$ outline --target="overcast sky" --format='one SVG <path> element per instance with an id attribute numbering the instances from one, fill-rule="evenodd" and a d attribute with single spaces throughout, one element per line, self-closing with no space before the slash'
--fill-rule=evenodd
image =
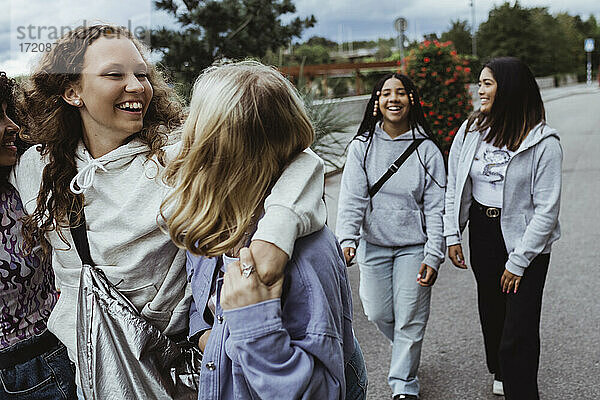
<path id="1" fill-rule="evenodd" d="M 407 36 L 411 39 L 419 39 L 425 34 L 434 32 L 441 33 L 449 28 L 451 20 L 463 19 L 471 22 L 472 13 L 469 0 L 314 0 L 294 0 L 299 15 L 315 15 L 318 24 L 306 32 L 305 38 L 315 35 L 324 36 L 336 41 L 343 37 L 343 41 L 369 39 L 376 39 L 380 37 L 395 37 L 396 33 L 393 26 L 394 18 L 403 17 L 408 20 Z M 587 18 L 590 13 L 600 18 L 600 0 L 521 0 L 520 4 L 525 7 L 548 7 L 551 13 L 566 11 L 573 15 L 578 14 Z M 488 13 L 494 6 L 504 4 L 503 0 L 475 0 L 476 24 L 487 20 Z M 347 4 L 354 4 L 350 8 Z M 514 0 L 509 2 L 514 5 Z"/>
<path id="2" fill-rule="evenodd" d="M 126 26 L 146 28 L 166 25 L 175 27 L 173 20 L 170 16 L 155 10 L 151 0 L 89 0 L 85 3 L 80 0 L 0 0 L 0 70 L 5 70 L 11 75 L 27 74 L 39 55 L 33 52 L 32 44 L 27 49 L 27 43 L 41 43 L 51 41 L 53 33 L 60 32 L 61 28 L 81 25 L 84 20 L 89 24 L 95 22 L 109 22 Z M 470 0 L 295 0 L 298 16 L 314 15 L 317 20 L 316 26 L 304 32 L 302 40 L 318 34 L 335 41 L 365 40 L 395 37 L 393 22 L 398 16 L 408 19 L 407 36 L 411 39 L 420 38 L 423 34 L 435 32 L 440 33 L 448 29 L 451 20 L 464 19 L 471 21 Z M 552 13 L 566 11 L 573 15 L 577 14 L 585 18 L 591 14 L 600 19 L 600 0 L 520 0 L 521 5 L 529 7 L 536 6 L 548 7 Z M 486 21 L 489 10 L 496 4 L 503 4 L 502 0 L 475 0 L 476 24 Z"/>

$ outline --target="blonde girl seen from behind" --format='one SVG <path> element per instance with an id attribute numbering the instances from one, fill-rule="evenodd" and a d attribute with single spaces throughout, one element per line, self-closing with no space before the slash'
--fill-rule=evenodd
<path id="1" fill-rule="evenodd" d="M 245 248 L 263 213 L 263 203 L 288 163 L 313 141 L 314 133 L 302 102 L 293 86 L 276 70 L 256 62 L 247 61 L 207 69 L 197 80 L 191 104 L 190 116 L 183 129 L 181 150 L 167 170 L 165 180 L 175 189 L 161 207 L 174 242 L 189 252 L 186 266 L 193 297 L 190 315 L 190 339 L 197 340 L 204 353 L 203 363 L 208 369 L 201 372 L 198 399 L 223 400 L 245 398 L 344 399 L 348 385 L 361 379 L 366 388 L 366 374 L 360 348 L 354 339 L 351 320 L 352 300 L 341 249 L 334 236 L 326 227 L 295 242 L 294 251 L 282 277 L 272 285 L 266 286 L 255 273 L 253 255 Z M 348 378 L 345 371 L 363 371 L 361 377 Z M 348 398 L 364 400 L 365 390 Z M 360 368 L 346 366 L 356 359 Z M 219 360 L 218 370 L 209 371 Z"/>

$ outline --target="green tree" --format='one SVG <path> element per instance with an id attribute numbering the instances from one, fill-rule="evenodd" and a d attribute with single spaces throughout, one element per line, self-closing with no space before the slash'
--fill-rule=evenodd
<path id="1" fill-rule="evenodd" d="M 490 11 L 488 20 L 481 24 L 477 33 L 479 52 L 483 59 L 501 56 L 516 56 L 528 64 L 536 76 L 542 76 L 576 72 L 581 76 L 585 63 L 585 55 L 582 49 L 584 37 L 594 37 L 599 34 L 595 18 L 591 15 L 585 22 L 578 16 L 572 16 L 566 13 L 551 15 L 546 7 L 524 8 L 516 1 L 513 7 L 507 2 Z"/>
<path id="2" fill-rule="evenodd" d="M 377 42 L 372 40 L 368 41 L 364 40 L 362 41 L 352 41 L 352 47 L 354 50 L 361 49 L 368 49 L 373 48 L 377 46 Z M 348 49 L 350 47 L 350 43 L 346 42 L 344 44 L 344 48 Z"/>
<path id="3" fill-rule="evenodd" d="M 318 44 L 316 45 L 302 44 L 294 49 L 294 55 L 301 63 L 304 59 L 304 64 L 307 65 L 323 64 L 328 63 L 330 59 L 329 54 L 329 50 L 322 45 Z"/>
<path id="4" fill-rule="evenodd" d="M 587 62 L 587 57 L 586 53 L 582 53 L 581 50 L 583 44 L 583 40 L 587 38 L 593 38 L 595 41 L 595 50 L 591 53 L 592 61 L 592 70 L 594 74 L 598 70 L 600 63 L 600 27 L 594 15 L 590 15 L 587 20 L 583 21 L 579 16 L 574 17 L 576 29 L 581 35 L 579 38 L 580 41 L 577 45 L 577 50 L 580 55 L 580 59 L 578 63 L 579 67 L 577 72 L 580 79 L 585 80 L 585 66 Z"/>
<path id="5" fill-rule="evenodd" d="M 378 40 L 377 51 L 374 57 L 378 60 L 383 60 L 391 56 L 392 54 L 392 50 L 391 50 L 393 43 L 392 45 L 393 39 L 392 41 L 384 39 L 380 39 Z"/>
<path id="6" fill-rule="evenodd" d="M 459 54 L 472 54 L 472 36 L 470 31 L 470 27 L 467 21 L 459 19 L 455 21 L 451 21 L 451 26 L 449 30 L 441 34 L 441 42 L 451 41 L 454 45 L 456 49 Z"/>
<path id="7" fill-rule="evenodd" d="M 549 65 L 546 59 L 547 47 L 552 44 L 543 43 L 543 36 L 542 27 L 537 24 L 532 10 L 521 7 L 518 1 L 512 6 L 507 2 L 491 10 L 487 21 L 480 24 L 477 34 L 478 52 L 482 59 L 504 56 L 516 56 L 529 65 L 536 76 L 541 76 L 549 73 Z"/>
<path id="8" fill-rule="evenodd" d="M 419 89 L 423 109 L 433 132 L 440 144 L 445 156 L 447 156 L 452 140 L 461 124 L 473 109 L 471 97 L 468 87 L 471 71 L 467 60 L 459 56 L 453 46 L 448 42 L 440 43 L 436 41 L 425 41 L 416 48 L 411 50 L 406 62 L 406 73 L 413 81 Z"/>
<path id="9" fill-rule="evenodd" d="M 164 10 L 175 17 L 180 26 L 179 30 L 160 29 L 153 32 L 151 44 L 153 49 L 161 52 L 163 56 L 162 61 L 177 79 L 190 84 L 204 68 L 210 65 L 217 59 L 224 58 L 237 59 L 249 57 L 264 57 L 269 49 L 276 50 L 286 45 L 295 37 L 299 37 L 304 29 L 315 25 L 316 19 L 312 15 L 304 19 L 297 17 L 286 24 L 282 23 L 280 16 L 297 11 L 292 0 L 181 0 L 158 0 L 154 3 L 159 10 Z"/>
<path id="10" fill-rule="evenodd" d="M 575 17 L 576 22 L 576 26 L 579 32 L 581 32 L 584 36 L 589 37 L 593 36 L 598 34 L 598 30 L 600 27 L 597 23 L 597 21 L 594 15 L 590 13 L 590 15 L 586 21 L 584 21 L 578 16 Z"/>
<path id="11" fill-rule="evenodd" d="M 313 36 L 307 40 L 304 44 L 313 46 L 315 45 L 319 45 L 324 47 L 328 49 L 337 49 L 338 45 L 338 43 L 330 40 L 326 38 L 318 36 Z"/>
<path id="12" fill-rule="evenodd" d="M 577 67 L 578 51 L 577 47 L 578 36 L 576 30 L 570 24 L 571 17 L 567 14 L 557 15 L 556 17 L 549 14 L 547 8 L 532 8 L 533 21 L 536 25 L 542 27 L 540 40 L 544 45 L 544 49 L 538 60 L 539 65 L 538 68 L 543 75 L 562 73 L 566 73 L 575 71 Z"/>

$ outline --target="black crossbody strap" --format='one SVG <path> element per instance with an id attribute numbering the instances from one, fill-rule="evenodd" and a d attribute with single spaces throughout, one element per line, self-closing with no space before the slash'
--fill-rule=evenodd
<path id="1" fill-rule="evenodd" d="M 368 191 L 369 195 L 372 197 L 378 192 L 383 185 L 393 174 L 397 172 L 400 167 L 407 159 L 425 139 L 415 139 L 409 146 L 391 166 L 388 169 L 381 177 Z"/>
<path id="2" fill-rule="evenodd" d="M 83 264 L 94 266 L 95 265 L 91 257 L 88 239 L 86 229 L 86 223 L 84 210 L 82 208 L 81 213 L 82 218 L 77 225 L 77 214 L 72 210 L 69 215 L 70 223 L 70 229 L 76 249 Z"/>

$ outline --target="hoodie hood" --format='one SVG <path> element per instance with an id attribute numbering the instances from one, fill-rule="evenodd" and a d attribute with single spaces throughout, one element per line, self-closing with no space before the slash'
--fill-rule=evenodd
<path id="1" fill-rule="evenodd" d="M 97 171 L 107 172 L 117 170 L 128 164 L 139 155 L 149 152 L 150 148 L 137 137 L 129 142 L 106 154 L 94 160 L 81 139 L 75 152 L 76 164 L 78 172 L 71 181 L 70 186 L 71 191 L 76 194 L 84 193 L 89 187 L 93 186 L 94 178 Z"/>
<path id="2" fill-rule="evenodd" d="M 530 194 L 533 195 L 535 183 L 535 178 L 537 175 L 537 167 L 536 146 L 542 141 L 550 137 L 554 137 L 558 140 L 560 140 L 557 130 L 548 126 L 545 121 L 542 121 L 532 129 L 522 143 L 516 153 L 520 153 L 533 147 L 533 155 L 531 159 L 531 172 L 532 170 L 530 185 Z"/>
<path id="3" fill-rule="evenodd" d="M 531 130 L 525 139 L 520 146 L 519 151 L 522 151 L 534 146 L 543 140 L 549 137 L 553 136 L 560 140 L 558 133 L 555 129 L 548 126 L 545 121 L 542 121 Z"/>
<path id="4" fill-rule="evenodd" d="M 382 127 L 382 123 L 380 121 L 376 126 L 374 133 L 379 139 L 388 141 L 407 140 L 411 140 L 414 138 L 427 138 L 427 136 L 421 131 L 424 131 L 422 127 L 419 126 L 418 129 L 414 129 L 414 137 L 413 136 L 413 130 L 409 130 L 405 132 L 394 138 L 391 138 L 388 133 L 384 131 Z"/>

